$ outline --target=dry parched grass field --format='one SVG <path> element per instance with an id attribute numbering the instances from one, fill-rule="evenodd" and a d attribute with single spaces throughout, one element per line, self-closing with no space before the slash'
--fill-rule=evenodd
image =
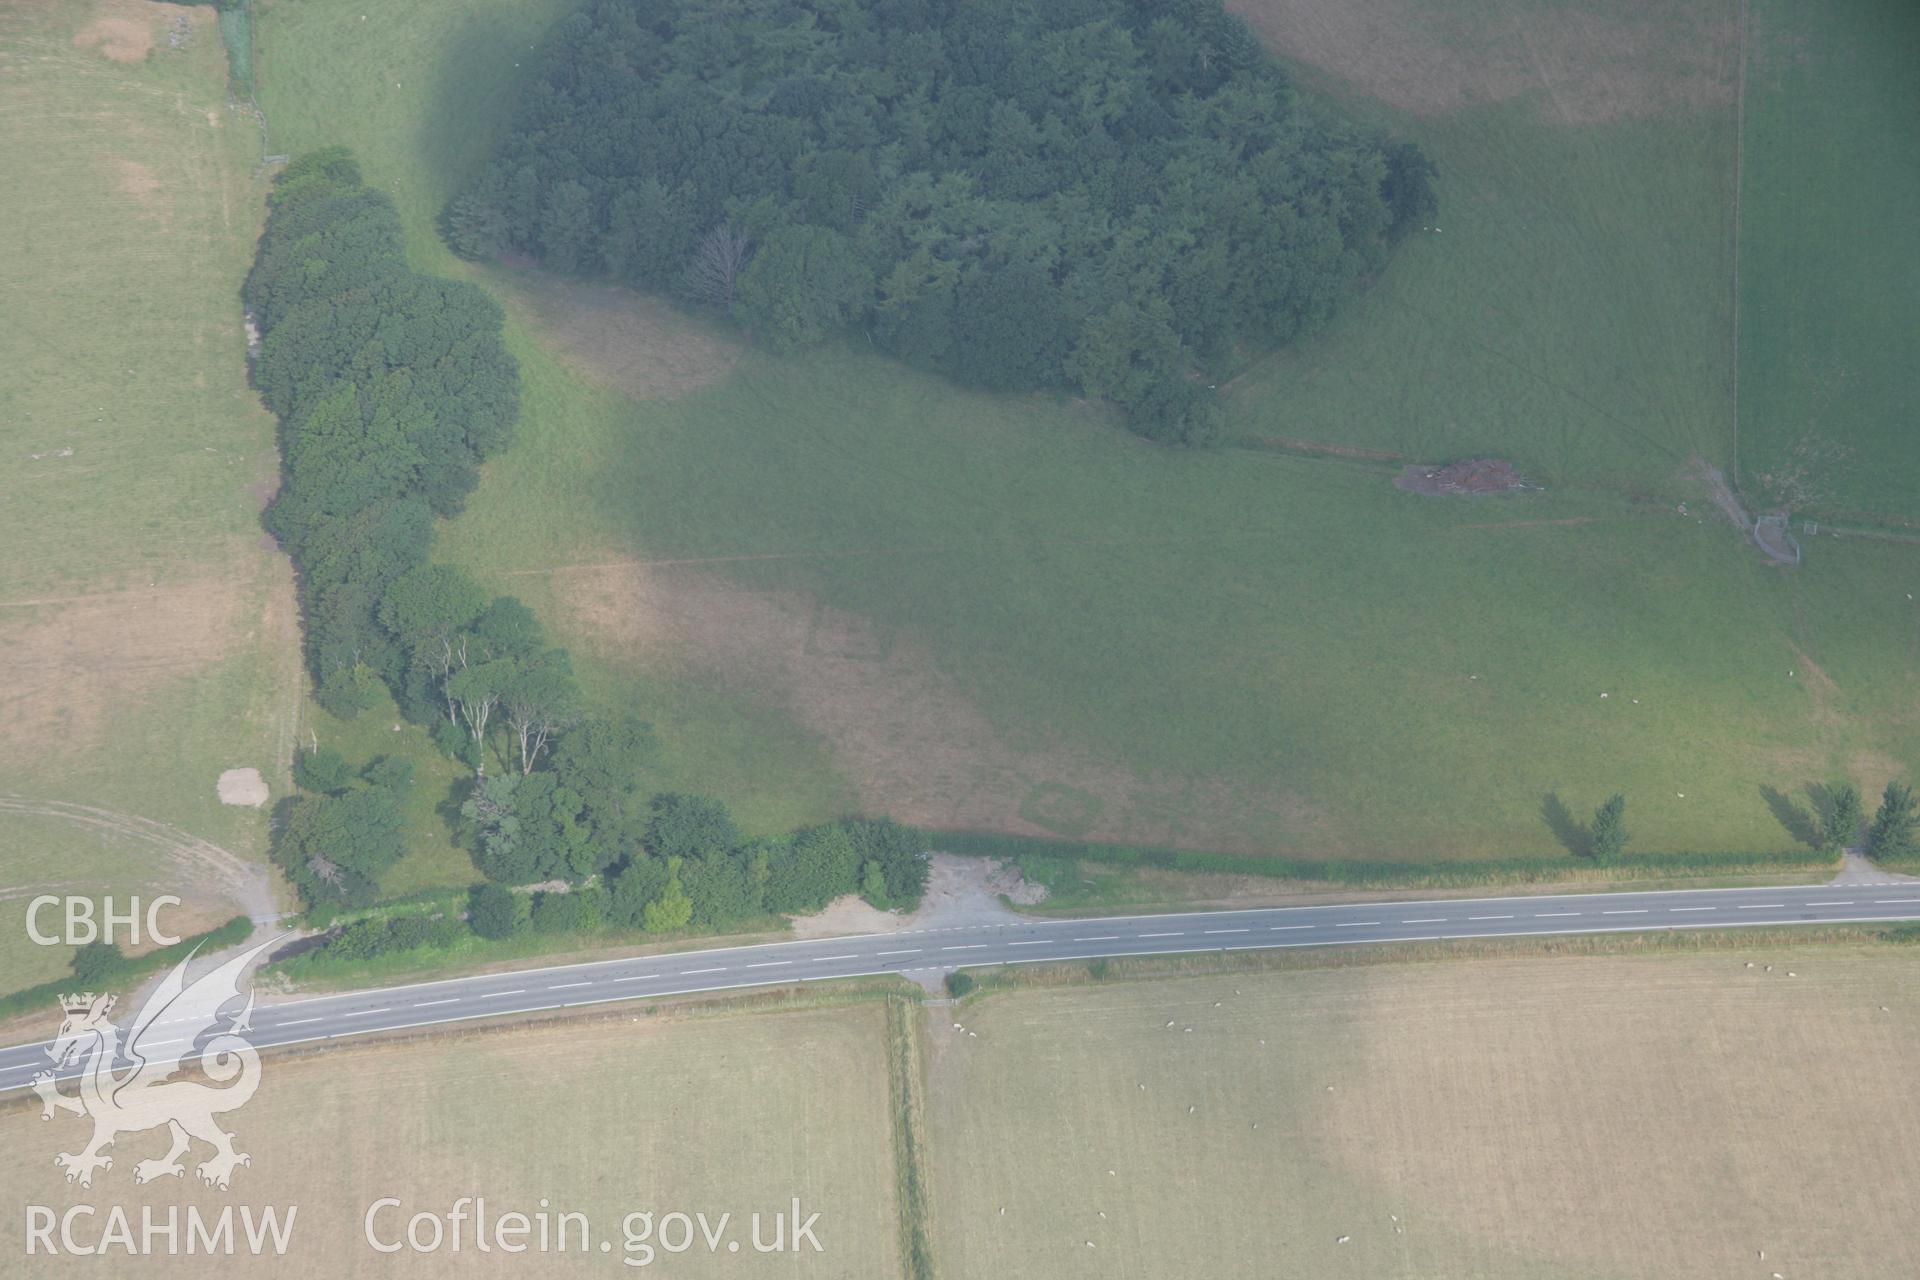
<path id="1" fill-rule="evenodd" d="M 275 905 L 264 873 L 265 809 L 222 806 L 215 781 L 228 768 L 254 768 L 282 795 L 301 680 L 290 569 L 260 532 L 257 514 L 274 477 L 273 423 L 247 386 L 238 288 L 250 260 L 263 194 L 257 129 L 227 106 L 225 58 L 213 9 L 121 0 L 49 4 L 0 0 L 0 173 L 0 219 L 11 241 L 0 267 L 0 330 L 0 662 L 0 989 L 13 989 L 65 969 L 65 951 L 27 943 L 23 907 L 38 886 L 91 894 L 176 893 L 189 900 L 188 925 Z M 214 845 L 238 876 L 206 875 L 205 844 Z"/>
<path id="2" fill-rule="evenodd" d="M 1920 956 L 1833 948 L 1691 956 L 1525 959 L 1268 973 L 994 994 L 963 1010 L 935 1053 L 932 1094 L 934 1233 L 948 1275 L 1006 1277 L 1495 1277 L 1910 1276 L 1920 1271 L 1910 1206 L 1920 1189 L 1920 1111 L 1912 1103 L 1911 1064 L 1920 1052 Z"/>
<path id="3" fill-rule="evenodd" d="M 252 1159 L 227 1193 L 207 1190 L 192 1175 L 134 1186 L 134 1161 L 165 1153 L 164 1133 L 127 1135 L 115 1146 L 116 1163 L 86 1192 L 65 1185 L 51 1157 L 85 1139 L 80 1120 L 42 1124 L 37 1107 L 1 1111 L 0 1248 L 9 1276 L 98 1275 L 100 1258 L 25 1258 L 20 1205 L 124 1205 L 138 1224 L 141 1205 L 193 1205 L 211 1217 L 227 1205 L 299 1206 L 290 1246 L 283 1258 L 148 1257 L 116 1274 L 159 1277 L 220 1276 L 406 1277 L 598 1275 L 885 1277 L 899 1273 L 883 1007 L 864 1006 L 748 1015 L 677 1015 L 510 1029 L 338 1052 L 307 1060 L 269 1059 L 254 1101 L 221 1120 Z M 397 1196 L 405 1207 L 375 1219 L 382 1241 L 397 1239 L 417 1211 L 444 1216 L 461 1196 L 485 1196 L 490 1218 L 509 1212 L 586 1214 L 590 1251 L 561 1253 L 480 1254 L 469 1231 L 460 1252 L 379 1254 L 365 1242 L 364 1215 L 377 1200 Z M 710 1253 L 696 1226 L 692 1250 L 670 1255 L 655 1238 L 652 1266 L 628 1268 L 624 1219 L 646 1211 L 706 1213 L 710 1228 L 731 1213 L 718 1253 Z M 762 1213 L 761 1241 L 771 1244 L 773 1210 L 788 1211 L 798 1195 L 822 1251 L 757 1254 L 750 1215 Z"/>
<path id="4" fill-rule="evenodd" d="M 1842 944 L 1783 949 L 1403 961 L 1003 990 L 930 1011 L 926 1058 L 910 1050 L 923 1211 L 935 1276 L 1049 1280 L 1091 1277 L 1495 1278 L 1910 1277 L 1920 1266 L 1909 1208 L 1920 1187 L 1920 1117 L 1910 1099 L 1911 1062 L 1920 1051 L 1920 954 Z M 82 1120 L 43 1124 L 31 1099 L 0 1109 L 0 1201 L 9 1205 L 154 1207 L 299 1206 L 284 1259 L 221 1259 L 222 1275 L 307 1277 L 624 1274 L 626 1214 L 705 1213 L 720 1245 L 654 1255 L 648 1275 L 785 1275 L 872 1280 L 902 1271 L 902 1147 L 895 1126 L 886 1005 L 865 1001 L 801 1008 L 638 1010 L 326 1051 L 310 1058 L 268 1057 L 259 1096 L 223 1121 L 252 1159 L 226 1194 L 172 1178 L 136 1187 L 132 1165 L 164 1151 L 162 1134 L 126 1134 L 91 1190 L 68 1187 L 51 1159 L 84 1140 Z M 366 1210 L 392 1196 L 375 1225 L 391 1241 L 415 1212 L 445 1216 L 461 1196 L 485 1197 L 489 1215 L 585 1214 L 589 1249 L 539 1254 L 452 1252 L 377 1254 L 364 1240 Z M 762 1256 L 746 1233 L 799 1196 L 823 1251 Z M 24 1214 L 0 1215 L 0 1251 L 27 1277 L 96 1273 L 100 1260 L 25 1255 Z M 207 1259 L 157 1256 L 124 1270 L 143 1277 L 203 1275 Z"/>

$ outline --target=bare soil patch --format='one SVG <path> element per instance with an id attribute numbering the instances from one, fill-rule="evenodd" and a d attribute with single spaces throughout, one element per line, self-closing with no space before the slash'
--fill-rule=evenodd
<path id="1" fill-rule="evenodd" d="M 1016 922 L 1020 917 L 1001 902 L 1002 896 L 1021 905 L 1039 904 L 1047 896 L 1044 887 L 1026 881 L 1017 866 L 1000 860 L 935 853 L 931 855 L 927 887 L 919 908 L 911 914 L 877 910 L 856 895 L 845 895 L 817 914 L 792 918 L 795 935 L 805 937 L 957 927 Z"/>
<path id="2" fill-rule="evenodd" d="M 257 769 L 246 767 L 226 770 L 219 777 L 217 783 L 217 793 L 222 804 L 236 806 L 257 808 L 265 805 L 269 797 L 269 788 Z"/>
<path id="3" fill-rule="evenodd" d="M 111 61 L 126 63 L 142 61 L 152 48 L 155 22 L 123 17 L 100 17 L 74 35 L 73 44 L 82 49 L 97 49 Z"/>
<path id="4" fill-rule="evenodd" d="M 849 894 L 836 899 L 820 911 L 809 915 L 791 917 L 794 937 L 812 938 L 896 932 L 903 927 L 907 917 L 897 912 L 878 910 L 857 895 Z"/>
<path id="5" fill-rule="evenodd" d="M 568 365 L 589 378 L 639 399 L 673 399 L 720 380 L 738 359 L 744 347 L 714 327 L 681 314 L 661 300 L 617 286 L 572 282 L 529 271 L 516 274 L 509 285 L 539 334 Z"/>
<path id="6" fill-rule="evenodd" d="M 1397 109 L 1418 114 L 1441 114 L 1522 97 L 1534 100 L 1543 118 L 1572 127 L 1671 111 L 1720 109 L 1731 105 L 1736 90 L 1737 44 L 1733 7 L 1665 0 L 1590 0 L 1576 5 L 1490 14 L 1484 6 L 1456 6 L 1421 0 L 1229 0 L 1229 6 L 1280 54 L 1318 68 Z"/>
<path id="7" fill-rule="evenodd" d="M 1475 495 L 1508 492 L 1527 487 L 1510 463 L 1496 459 L 1474 459 L 1436 467 L 1416 464 L 1404 467 L 1394 482 L 1396 488 L 1431 495 Z"/>
<path id="8" fill-rule="evenodd" d="M 6 686 L 0 693 L 0 745 L 21 746 L 30 743 L 41 753 L 73 753 L 100 744 L 118 710 L 164 684 L 206 670 L 228 656 L 240 638 L 240 595 L 232 583 L 215 578 L 149 587 L 125 587 L 66 597 L 0 601 L 0 654 L 5 654 Z"/>

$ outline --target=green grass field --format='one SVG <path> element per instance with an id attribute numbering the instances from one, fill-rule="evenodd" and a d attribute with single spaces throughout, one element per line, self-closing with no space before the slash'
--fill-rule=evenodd
<path id="1" fill-rule="evenodd" d="M 1901 0 L 1849 0 L 1815 10 L 1771 0 L 1754 0 L 1748 57 L 1741 237 L 1740 481 L 1756 502 L 1800 512 L 1908 525 L 1920 524 L 1920 450 L 1913 444 L 1920 379 L 1909 350 L 1920 311 L 1920 92 L 1912 71 L 1920 56 L 1920 11 Z"/>
<path id="2" fill-rule="evenodd" d="M 1920 964 L 1908 949 L 1832 947 L 1674 955 L 1492 959 L 1222 975 L 986 994 L 937 1022 L 929 1087 L 934 1241 L 945 1273 L 965 1276 L 1484 1277 L 1907 1275 L 1920 1261 L 1904 1219 L 1920 1174 L 1901 1064 L 1920 1042 Z"/>
<path id="3" fill-rule="evenodd" d="M 1920 564 L 1908 548 L 1826 543 L 1798 575 L 1768 569 L 1675 473 L 1691 452 L 1722 460 L 1730 447 L 1729 298 L 1701 284 L 1727 268 L 1729 169 L 1705 158 L 1731 135 L 1731 83 L 1716 51 L 1660 117 L 1608 117 L 1600 89 L 1562 94 L 1574 128 L 1521 87 L 1496 103 L 1405 116 L 1407 131 L 1435 145 L 1464 221 L 1414 245 L 1333 334 L 1249 376 L 1242 404 L 1292 397 L 1281 364 L 1349 369 L 1313 382 L 1328 419 L 1373 424 L 1376 369 L 1416 411 L 1398 421 L 1476 420 L 1468 401 L 1502 402 L 1533 375 L 1433 382 L 1446 352 L 1383 342 L 1370 317 L 1400 290 L 1499 319 L 1565 389 L 1482 437 L 1344 434 L 1344 442 L 1463 452 L 1495 447 L 1569 487 L 1486 501 L 1424 500 L 1390 488 L 1391 466 L 1234 450 L 1186 455 L 1152 448 L 1070 400 L 975 396 L 848 348 L 787 360 L 730 351 L 700 323 L 637 301 L 638 328 L 599 341 L 555 327 L 553 289 L 509 267 L 473 272 L 504 301 L 527 386 L 521 437 L 442 536 L 441 551 L 529 601 L 576 656 L 592 692 L 650 716 L 664 743 L 656 784 L 723 793 L 754 828 L 771 829 L 860 805 L 924 823 L 1301 854 L 1427 859 L 1554 850 L 1540 807 L 1552 793 L 1578 814 L 1623 789 L 1637 848 L 1777 848 L 1788 841 L 1759 794 L 1847 773 L 1871 788 L 1920 759 L 1920 724 L 1911 712 Z M 431 219 L 486 151 L 484 133 L 508 112 L 514 65 L 565 6 L 423 5 L 368 17 L 335 0 L 269 7 L 261 24 L 262 97 L 281 147 L 347 143 L 401 203 L 418 265 L 470 273 L 436 242 Z M 1592 260 L 1548 288 L 1531 268 L 1483 281 L 1488 262 L 1557 261 L 1585 220 L 1597 231 Z M 655 391 L 628 376 L 662 342 L 685 358 Z M 1473 240 L 1473 209 L 1502 210 L 1484 245 Z M 1564 305 L 1604 281 L 1613 291 L 1589 307 Z M 1600 404 L 1583 426 L 1553 406 Z M 1607 206 L 1580 209 L 1582 191 L 1610 194 Z M 1542 330 L 1556 306 L 1574 331 Z M 1654 171 L 1622 194 L 1622 173 Z M 1600 347 L 1583 323 L 1621 338 Z"/>
<path id="4" fill-rule="evenodd" d="M 1236 0 L 1231 6 L 1283 53 L 1305 87 L 1334 96 L 1343 109 L 1417 140 L 1439 165 L 1442 210 L 1433 233 L 1415 233 L 1380 279 L 1344 309 L 1328 331 L 1258 363 L 1230 385 L 1230 412 L 1241 435 L 1361 448 L 1430 463 L 1480 456 L 1507 457 L 1540 484 L 1684 496 L 1683 464 L 1697 454 L 1724 465 L 1731 451 L 1731 227 L 1737 66 L 1736 1 L 1504 0 L 1467 9 L 1420 0 Z"/>
<path id="5" fill-rule="evenodd" d="M 275 472 L 272 422 L 247 387 L 238 288 L 249 263 L 266 181 L 255 174 L 259 135 L 225 104 L 225 60 L 211 10 L 107 0 L 63 5 L 0 3 L 0 167 L 15 177 L 0 192 L 0 217 L 13 237 L 0 274 L 8 321 L 0 327 L 0 541 L 0 975 L 0 986 L 20 986 L 64 968 L 66 954 L 27 943 L 23 910 L 32 892 L 180 893 L 201 922 L 227 918 L 245 892 L 186 848 L 192 837 L 210 841 L 255 870 L 267 844 L 265 811 L 221 806 L 215 780 L 228 767 L 256 767 L 279 795 L 291 755 L 299 673 L 291 579 L 285 561 L 263 544 L 256 513 Z M 168 47 L 175 15 L 192 22 L 185 48 Z M 48 807 L 76 804 L 103 811 L 90 817 Z"/>

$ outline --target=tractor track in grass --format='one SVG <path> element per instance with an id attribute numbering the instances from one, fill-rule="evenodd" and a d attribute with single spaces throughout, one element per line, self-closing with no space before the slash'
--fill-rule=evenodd
<path id="1" fill-rule="evenodd" d="M 69 823 L 161 849 L 187 882 L 231 898 L 258 924 L 279 917 L 271 879 L 265 867 L 249 861 L 213 843 L 162 822 L 92 806 L 60 801 L 37 801 L 14 795 L 0 795 L 0 815 L 46 818 Z"/>

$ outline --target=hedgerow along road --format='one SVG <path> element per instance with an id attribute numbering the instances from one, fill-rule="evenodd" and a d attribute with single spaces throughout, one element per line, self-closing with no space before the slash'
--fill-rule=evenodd
<path id="1" fill-rule="evenodd" d="M 1135 956 L 1621 932 L 1920 921 L 1920 882 L 1850 877 L 1829 885 L 1439 899 L 1077 919 L 1046 919 L 748 945 L 550 966 L 262 1003 L 254 1011 L 249 1039 L 257 1048 L 346 1040 L 386 1031 L 447 1026 L 511 1015 L 697 993 L 891 974 L 925 975 L 955 969 Z M 27 1088 L 35 1075 L 50 1068 L 47 1041 L 0 1048 L 0 1094 Z"/>

